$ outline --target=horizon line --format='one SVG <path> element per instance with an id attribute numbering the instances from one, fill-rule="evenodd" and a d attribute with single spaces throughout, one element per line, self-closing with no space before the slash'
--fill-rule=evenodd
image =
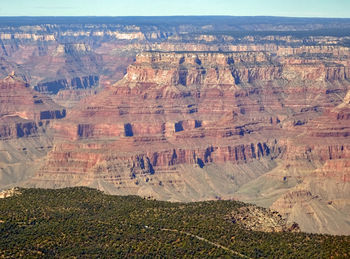
<path id="1" fill-rule="evenodd" d="M 282 18 L 311 19 L 315 18 L 316 19 L 349 19 L 350 21 L 350 17 L 336 17 L 314 16 L 293 16 L 259 15 L 222 15 L 218 14 L 208 15 L 185 15 L 176 14 L 172 15 L 120 15 L 116 16 L 106 15 L 56 15 L 52 16 L 52 15 L 48 16 L 40 15 L 0 15 L 0 18 L 59 18 L 70 17 L 72 18 L 77 17 L 96 18 L 100 17 L 102 18 L 106 17 L 111 18 L 118 18 L 139 17 L 145 18 L 162 17 L 261 17 L 261 18 L 265 17 Z"/>

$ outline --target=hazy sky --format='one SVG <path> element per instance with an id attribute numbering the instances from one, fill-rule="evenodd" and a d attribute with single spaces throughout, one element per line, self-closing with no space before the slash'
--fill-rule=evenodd
<path id="1" fill-rule="evenodd" d="M 350 0 L 0 0 L 0 16 L 140 16 L 194 15 L 221 15 L 244 16 L 255 16 L 259 15 L 274 16 L 315 17 L 337 17 L 350 18 Z"/>

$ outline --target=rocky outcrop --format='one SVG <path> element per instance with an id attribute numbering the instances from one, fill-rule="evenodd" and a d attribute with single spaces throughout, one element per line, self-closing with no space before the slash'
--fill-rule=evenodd
<path id="1" fill-rule="evenodd" d="M 91 75 L 89 76 L 78 77 L 72 78 L 68 83 L 67 79 L 59 79 L 54 81 L 39 83 L 34 88 L 36 91 L 51 94 L 57 94 L 59 91 L 64 90 L 88 89 L 98 86 L 99 82 L 99 78 L 100 77 Z"/>
<path id="2" fill-rule="evenodd" d="M 21 195 L 21 193 L 18 188 L 15 187 L 8 190 L 5 190 L 0 192 L 0 198 L 7 198 L 17 195 Z"/>
<path id="3" fill-rule="evenodd" d="M 14 73 L 13 73 L 7 77 L 0 82 L 0 102 L 1 100 L 0 110 L 1 118 L 9 120 L 9 118 L 15 117 L 19 117 L 26 120 L 30 120 L 35 121 L 59 118 L 65 117 L 65 110 L 57 105 L 48 97 L 40 94 L 36 92 L 29 88 L 27 83 L 16 77 Z"/>
<path id="4" fill-rule="evenodd" d="M 274 65 L 267 53 L 261 52 L 237 52 L 233 53 L 193 52 L 184 53 L 164 52 L 146 52 L 137 56 L 136 61 L 133 65 L 129 66 L 126 74 L 125 81 L 132 83 L 148 83 L 170 85 L 176 85 L 180 84 L 185 86 L 192 85 L 235 85 L 244 82 L 252 82 L 256 79 L 263 80 L 273 80 L 279 77 L 281 69 L 278 65 Z"/>
<path id="5" fill-rule="evenodd" d="M 13 120 L 0 119 L 0 137 L 1 139 L 18 138 L 32 136 L 37 134 L 38 132 L 38 125 L 34 122 L 30 122 L 23 120 L 17 119 L 17 122 L 13 122 Z"/>
<path id="6" fill-rule="evenodd" d="M 281 216 L 278 212 L 274 211 L 260 209 L 254 206 L 250 206 L 248 207 L 242 207 L 227 216 L 227 220 L 228 220 L 235 224 L 239 224 L 248 229 L 253 231 L 272 232 L 300 232 L 300 229 L 297 223 L 293 223 L 289 224 L 286 219 Z"/>

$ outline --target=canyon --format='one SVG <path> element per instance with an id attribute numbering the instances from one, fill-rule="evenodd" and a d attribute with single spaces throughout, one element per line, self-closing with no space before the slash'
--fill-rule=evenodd
<path id="1" fill-rule="evenodd" d="M 265 21 L 265 25 L 257 18 L 256 24 L 242 20 L 228 21 L 219 27 L 220 18 L 186 23 L 186 16 L 182 22 L 174 21 L 168 25 L 151 25 L 146 21 L 116 21 L 112 24 L 96 22 L 92 24 L 67 24 L 58 19 L 52 24 L 49 20 L 36 25 L 24 19 L 17 27 L 3 24 L 0 30 L 1 75 L 5 78 L 0 82 L 1 149 L 0 188 L 9 188 L 15 186 L 43 188 L 61 188 L 69 186 L 89 186 L 111 194 L 126 195 L 130 194 L 170 201 L 196 201 L 222 199 L 236 199 L 272 209 L 286 217 L 289 223 L 297 222 L 302 231 L 335 234 L 350 234 L 350 74 L 349 21 L 333 19 L 288 22 L 287 18 L 279 20 Z M 333 33 L 338 25 L 344 30 L 340 35 Z"/>

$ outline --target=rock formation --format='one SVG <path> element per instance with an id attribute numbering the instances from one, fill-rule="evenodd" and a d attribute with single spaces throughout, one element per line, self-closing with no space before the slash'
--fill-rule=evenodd
<path id="1" fill-rule="evenodd" d="M 92 98 L 86 99 L 70 113 L 66 119 L 54 123 L 56 138 L 53 150 L 49 153 L 45 164 L 28 184 L 43 187 L 58 187 L 80 185 L 94 186 L 111 193 L 151 196 L 161 199 L 185 201 L 234 197 L 272 207 L 299 223 L 306 214 L 299 211 L 293 215 L 287 208 L 306 204 L 321 192 L 322 185 L 332 174 L 335 180 L 333 187 L 342 182 L 341 190 L 337 187 L 334 199 L 342 198 L 343 207 L 336 207 L 337 213 L 345 213 L 349 201 L 345 195 L 337 195 L 347 189 L 347 175 L 339 168 L 347 168 L 345 160 L 347 156 L 347 105 L 344 100 L 350 85 L 346 79 L 348 67 L 338 63 L 324 65 L 320 60 L 299 64 L 295 57 L 274 59 L 270 53 L 258 51 L 230 52 L 160 52 L 152 51 L 139 54 L 123 79 Z M 320 229 L 325 232 L 346 233 L 346 228 L 322 228 L 317 224 L 309 226 L 301 222 L 302 229 L 309 231 Z M 252 188 L 270 191 L 265 197 L 253 197 Z M 324 175 L 317 178 L 322 184 L 305 185 L 314 174 Z M 340 125 L 329 128 L 327 122 L 330 115 Z M 326 72 L 334 68 L 342 67 L 343 74 Z M 339 216 L 340 227 L 346 225 L 346 216 Z M 336 139 L 329 144 L 323 140 L 325 136 Z M 339 159 L 338 170 L 333 169 L 335 157 Z M 330 196 L 326 193 L 323 199 L 329 202 Z M 273 186 L 264 188 L 270 181 Z"/>
<path id="2" fill-rule="evenodd" d="M 0 199 L 3 198 L 7 198 L 17 195 L 21 195 L 21 193 L 18 188 L 15 187 L 7 190 L 5 190 L 0 192 Z"/>
<path id="3" fill-rule="evenodd" d="M 257 207 L 253 206 L 248 206 L 246 207 L 242 207 L 237 210 L 239 211 L 234 211 L 229 215 L 227 215 L 227 220 L 228 220 L 235 224 L 239 224 L 246 228 L 250 230 L 256 231 L 271 232 L 300 232 L 300 229 L 297 223 L 292 223 L 288 224 L 286 219 L 281 216 L 278 212 L 274 211 L 258 209 Z"/>

